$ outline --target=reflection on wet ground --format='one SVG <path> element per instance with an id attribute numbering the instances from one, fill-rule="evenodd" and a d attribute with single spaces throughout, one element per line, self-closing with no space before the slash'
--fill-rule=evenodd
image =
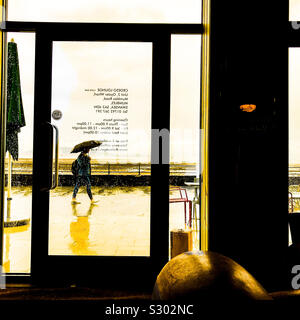
<path id="1" fill-rule="evenodd" d="M 95 205 L 90 205 L 90 201 L 87 195 L 84 187 L 80 188 L 77 199 L 80 203 L 76 205 L 71 205 L 71 200 L 73 188 L 65 187 L 59 187 L 55 192 L 51 192 L 50 201 L 50 217 L 49 250 L 49 255 L 90 255 L 113 256 L 149 256 L 150 252 L 150 187 L 111 187 L 109 188 L 97 187 L 92 188 L 94 199 L 100 201 Z"/>
<path id="2" fill-rule="evenodd" d="M 93 255 L 116 256 L 149 256 L 150 252 L 150 187 L 92 187 L 94 198 L 100 201 L 95 205 L 91 205 L 84 187 L 80 188 L 76 199 L 81 203 L 77 205 L 71 205 L 73 186 L 68 187 L 58 187 L 51 192 L 49 230 L 49 254 L 56 255 Z M 4 267 L 6 272 L 26 273 L 30 271 L 31 224 L 23 227 L 11 228 L 5 228 L 4 237 Z M 11 219 L 31 218 L 31 187 L 12 187 Z M 170 230 L 184 227 L 183 203 L 171 203 L 170 208 Z M 192 199 L 194 190 L 187 188 L 189 199 Z"/>

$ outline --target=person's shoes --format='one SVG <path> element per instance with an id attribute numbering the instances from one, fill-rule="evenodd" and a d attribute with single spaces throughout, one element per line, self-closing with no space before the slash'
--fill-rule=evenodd
<path id="1" fill-rule="evenodd" d="M 98 203 L 100 201 L 96 200 L 91 200 L 91 205 L 94 205 Z"/>
<path id="2" fill-rule="evenodd" d="M 79 204 L 81 203 L 79 202 L 74 199 L 72 199 L 71 203 L 72 205 Z"/>

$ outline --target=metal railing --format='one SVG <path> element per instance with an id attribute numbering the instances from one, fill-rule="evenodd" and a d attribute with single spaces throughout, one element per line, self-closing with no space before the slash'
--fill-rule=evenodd
<path id="1" fill-rule="evenodd" d="M 289 177 L 300 177 L 300 166 L 296 165 L 290 165 L 288 169 L 289 175 Z"/>
<path id="2" fill-rule="evenodd" d="M 91 165 L 92 175 L 138 175 L 136 176 L 144 175 L 151 175 L 151 164 L 147 163 L 126 163 L 122 164 L 118 163 L 98 163 L 92 160 Z M 177 176 L 197 176 L 196 166 L 195 164 L 170 164 L 170 175 Z M 12 169 L 12 174 L 32 174 L 32 163 L 30 159 L 19 159 L 19 161 L 13 162 Z M 72 175 L 71 168 L 72 160 L 66 160 L 68 161 L 63 160 L 58 162 L 58 170 L 60 175 Z M 7 163 L 5 166 L 6 174 L 7 172 Z"/>

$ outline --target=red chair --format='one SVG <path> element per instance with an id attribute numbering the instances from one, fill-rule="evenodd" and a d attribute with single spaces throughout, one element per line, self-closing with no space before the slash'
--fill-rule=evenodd
<path id="1" fill-rule="evenodd" d="M 185 225 L 187 225 L 186 212 L 186 206 L 188 203 L 189 207 L 189 219 L 188 224 L 191 229 L 192 225 L 192 200 L 189 200 L 188 198 L 186 189 L 179 187 L 170 187 L 170 191 L 178 191 L 179 198 L 170 198 L 169 201 L 171 203 L 176 203 L 183 202 L 184 204 L 184 217 Z"/>

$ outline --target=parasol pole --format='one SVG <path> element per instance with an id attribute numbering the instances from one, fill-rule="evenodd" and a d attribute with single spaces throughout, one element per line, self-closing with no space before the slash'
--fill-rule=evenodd
<path id="1" fill-rule="evenodd" d="M 8 152 L 8 183 L 7 196 L 7 200 L 11 200 L 12 199 L 11 196 L 11 183 L 12 167 L 12 158 L 10 152 Z"/>
<path id="2" fill-rule="evenodd" d="M 7 199 L 8 201 L 12 200 L 11 193 L 11 184 L 12 168 L 12 157 L 10 152 L 8 150 L 8 182 L 7 195 Z M 10 219 L 10 212 L 7 211 L 7 219 Z M 14 40 L 12 37 L 11 42 L 14 42 Z"/>
<path id="3" fill-rule="evenodd" d="M 7 201 L 8 201 L 7 205 L 7 209 L 10 209 L 10 201 L 12 200 L 11 193 L 11 186 L 12 168 L 12 157 L 9 151 L 8 153 L 8 179 L 7 196 Z M 9 221 L 10 217 L 10 210 L 7 210 L 7 221 Z"/>
<path id="4" fill-rule="evenodd" d="M 10 152 L 8 150 L 8 178 L 7 195 L 7 217 L 6 221 L 10 221 L 11 215 L 10 209 L 11 207 L 11 203 L 10 201 L 12 200 L 11 193 L 11 188 L 12 170 L 12 157 Z M 14 40 L 12 37 L 11 42 L 14 42 Z"/>

